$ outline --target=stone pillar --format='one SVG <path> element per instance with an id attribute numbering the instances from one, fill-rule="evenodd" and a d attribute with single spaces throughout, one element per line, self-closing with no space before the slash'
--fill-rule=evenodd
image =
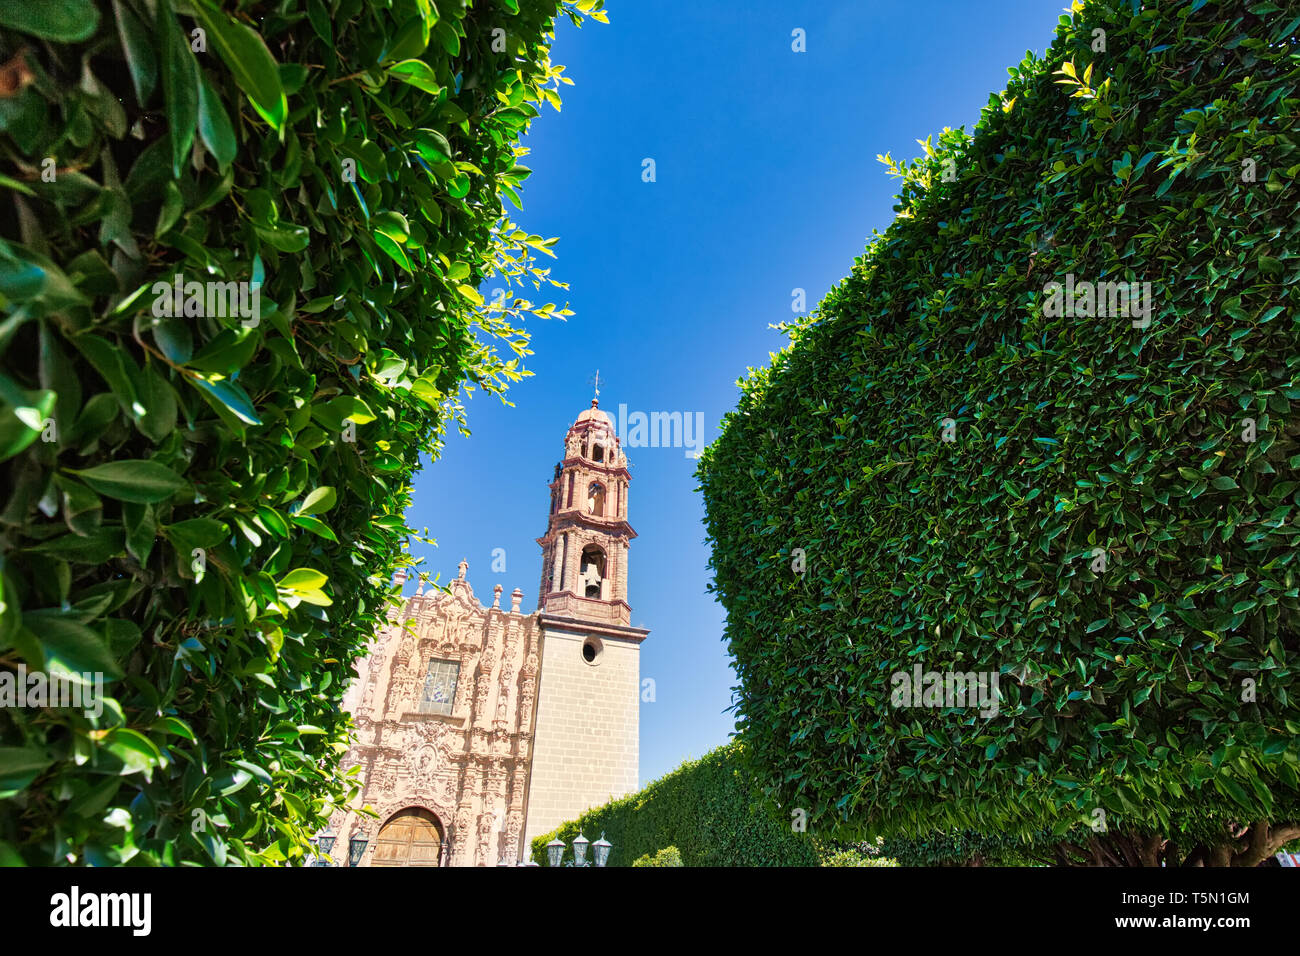
<path id="1" fill-rule="evenodd" d="M 619 565 L 620 572 L 618 576 L 615 598 L 626 602 L 628 593 L 627 589 L 629 546 L 627 540 L 619 541 L 615 546 L 621 550 Z"/>

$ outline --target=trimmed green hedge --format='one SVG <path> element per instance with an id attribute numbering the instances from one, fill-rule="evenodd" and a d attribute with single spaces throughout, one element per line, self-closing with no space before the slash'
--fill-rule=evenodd
<path id="1" fill-rule="evenodd" d="M 254 863 L 302 859 L 307 839 L 356 788 L 336 771 L 350 723 L 338 706 L 356 659 L 389 610 L 392 571 L 411 562 L 404 552 L 410 480 L 422 457 L 436 459 L 447 426 L 464 427 L 463 390 L 499 393 L 525 373 L 523 317 L 568 314 L 513 292 L 557 285 L 537 261 L 554 243 L 513 226 L 502 208 L 528 174 L 517 139 L 567 80 L 548 57 L 555 15 L 603 17 L 600 0 L 228 0 L 43 0 L 0 7 L 0 60 L 10 81 L 0 98 L 0 404 L 0 677 L 20 669 L 107 678 L 101 715 L 68 709 L 0 708 L 0 859 L 33 863 Z M 477 288 L 484 280 L 511 292 L 488 304 Z"/>
<path id="2" fill-rule="evenodd" d="M 1026 837 L 1101 821 L 1089 847 L 1134 838 L 1146 860 L 1163 835 L 1178 852 L 1161 859 L 1248 863 L 1300 830 L 1300 611 L 1296 575 L 1300 538 L 1300 349 L 1300 191 L 1298 18 L 1271 2 L 1182 3 L 1091 0 L 1064 17 L 1045 60 L 1029 55 L 984 110 L 972 136 L 947 129 L 916 163 L 890 166 L 903 178 L 897 218 L 811 316 L 789 328 L 792 345 L 742 381 L 740 402 L 699 464 L 717 593 L 728 611 L 727 638 L 738 669 L 741 734 L 779 804 L 808 806 L 811 830 L 845 839 L 968 831 Z M 895 680 L 919 664 L 924 671 L 998 674 L 999 711 L 894 705 Z M 1122 314 L 1120 298 L 1089 298 L 1083 283 L 1136 282 L 1138 314 Z M 1239 841 L 1229 835 L 1229 822 L 1254 824 Z"/>
<path id="3" fill-rule="evenodd" d="M 678 847 L 684 866 L 818 866 L 819 854 L 813 841 L 807 834 L 795 832 L 790 822 L 762 804 L 761 791 L 745 768 L 740 744 L 732 743 L 716 749 L 696 761 L 688 761 L 639 792 L 592 809 L 532 842 L 532 858 L 541 865 L 547 865 L 545 846 L 557 837 L 566 843 L 565 860 L 572 861 L 572 843 L 581 831 L 592 842 L 602 835 L 612 844 L 607 866 L 628 866 L 647 854 L 652 855 L 667 847 Z"/>

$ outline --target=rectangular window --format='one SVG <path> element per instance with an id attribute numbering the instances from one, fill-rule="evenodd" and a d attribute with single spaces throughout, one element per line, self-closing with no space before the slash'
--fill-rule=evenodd
<path id="1" fill-rule="evenodd" d="M 430 660 L 419 708 L 420 713 L 451 715 L 459 669 L 459 662 L 440 660 Z"/>

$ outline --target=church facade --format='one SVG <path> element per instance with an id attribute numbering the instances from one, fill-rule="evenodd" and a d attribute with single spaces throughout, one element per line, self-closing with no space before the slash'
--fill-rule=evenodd
<path id="1" fill-rule="evenodd" d="M 343 768 L 355 768 L 363 787 L 358 803 L 373 808 L 378 820 L 339 810 L 331 822 L 335 862 L 346 863 L 351 840 L 367 840 L 362 866 L 461 866 L 511 864 L 527 859 L 529 842 L 589 808 L 637 790 L 639 761 L 640 645 L 649 631 L 631 626 L 628 599 L 628 546 L 635 533 L 628 522 L 629 465 L 611 421 L 595 400 L 567 430 L 564 455 L 552 473 L 546 534 L 537 539 L 543 558 L 537 610 L 521 612 L 522 590 L 515 588 L 503 609 L 501 584 L 494 587 L 491 606 L 482 605 L 470 584 L 465 560 L 447 591 L 426 591 L 423 582 L 375 637 L 344 702 L 358 729 Z"/>

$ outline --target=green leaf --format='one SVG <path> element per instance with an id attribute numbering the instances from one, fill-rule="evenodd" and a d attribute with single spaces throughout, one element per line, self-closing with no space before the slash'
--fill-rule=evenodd
<path id="1" fill-rule="evenodd" d="M 237 154 L 237 144 L 230 119 L 220 99 L 212 87 L 206 75 L 200 71 L 198 127 L 204 144 L 217 160 L 220 168 L 224 169 L 233 162 Z"/>
<path id="2" fill-rule="evenodd" d="M 1251 800 L 1245 790 L 1233 779 L 1226 777 L 1219 777 L 1215 779 L 1216 787 L 1231 798 L 1248 811 L 1255 812 L 1257 808 L 1255 802 Z"/>
<path id="3" fill-rule="evenodd" d="M 314 30 L 329 48 L 333 49 L 333 30 L 329 13 L 326 9 L 323 0 L 308 0 L 307 10 L 308 18 Z"/>
<path id="4" fill-rule="evenodd" d="M 181 491 L 189 488 L 188 481 L 166 466 L 149 460 L 118 460 L 84 470 L 68 469 L 69 473 L 78 475 L 82 481 L 101 494 L 123 501 L 145 503 L 164 501 Z"/>
<path id="5" fill-rule="evenodd" d="M 169 361 L 178 365 L 187 364 L 193 353 L 193 341 L 189 327 L 183 319 L 173 318 L 160 318 L 153 327 L 154 338 L 159 348 Z"/>
<path id="6" fill-rule="evenodd" d="M 453 158 L 452 148 L 444 135 L 436 130 L 430 129 L 418 129 L 415 134 L 417 149 L 421 156 L 430 163 L 450 163 Z"/>
<path id="7" fill-rule="evenodd" d="M 331 542 L 338 543 L 338 538 L 332 529 L 323 522 L 312 516 L 296 515 L 291 518 L 291 522 Z"/>
<path id="8" fill-rule="evenodd" d="M 133 417 L 143 415 L 145 410 L 138 400 L 133 382 L 135 376 L 129 367 L 130 362 L 123 349 L 115 346 L 103 338 L 92 334 L 81 334 L 72 340 L 77 349 L 85 356 L 110 387 L 122 410 Z"/>
<path id="9" fill-rule="evenodd" d="M 162 754 L 154 743 L 142 734 L 129 728 L 116 728 L 110 732 L 103 742 L 103 746 L 122 763 L 121 775 L 141 773 L 150 780 L 153 769 L 163 762 Z"/>
<path id="10" fill-rule="evenodd" d="M 376 231 L 374 235 L 374 239 L 379 248 L 404 269 L 408 272 L 413 271 L 409 258 L 401 246 L 383 233 Z"/>
<path id="11" fill-rule="evenodd" d="M 219 776 L 214 782 L 214 788 L 220 796 L 228 796 L 240 790 L 253 779 L 251 774 L 241 768 Z"/>
<path id="12" fill-rule="evenodd" d="M 113 0 L 114 17 L 139 106 L 144 106 L 154 91 L 157 80 L 157 54 L 152 44 L 149 32 L 130 7 L 121 0 Z"/>
<path id="13" fill-rule="evenodd" d="M 46 668 L 51 673 L 78 683 L 86 683 L 86 675 L 100 674 L 106 679 L 115 679 L 123 676 L 120 667 L 100 635 L 68 614 L 56 611 L 31 611 L 24 614 L 24 625 L 40 640 L 46 659 Z"/>
<path id="14" fill-rule="evenodd" d="M 408 19 L 399 29 L 390 48 L 383 58 L 388 61 L 417 57 L 424 52 L 429 42 L 431 22 L 418 15 Z"/>
<path id="15" fill-rule="evenodd" d="M 278 223 L 274 226 L 264 226 L 258 225 L 254 227 L 258 237 L 278 251 L 289 253 L 297 253 L 306 249 L 310 241 L 310 234 L 307 227 L 283 223 Z"/>
<path id="16" fill-rule="evenodd" d="M 463 172 L 458 172 L 448 185 L 448 192 L 453 198 L 462 199 L 467 196 L 470 188 L 470 181 L 467 175 Z"/>
<path id="17" fill-rule="evenodd" d="M 357 424 L 365 424 L 375 420 L 375 416 L 367 404 L 360 399 L 352 396 L 340 396 L 323 403 L 313 404 L 311 414 L 322 426 L 333 432 L 341 431 L 347 421 L 351 421 Z"/>
<path id="18" fill-rule="evenodd" d="M 9 386 L 0 402 L 0 461 L 13 457 L 26 449 L 44 432 L 47 421 L 53 416 L 58 395 L 52 391 L 24 391 Z M 21 404 L 11 405 L 10 401 Z"/>
<path id="19" fill-rule="evenodd" d="M 310 569 L 296 569 L 286 574 L 278 583 L 279 588 L 294 591 L 313 591 L 322 589 L 328 581 L 328 577 L 323 573 Z"/>
<path id="20" fill-rule="evenodd" d="M 210 518 L 196 518 L 165 526 L 163 532 L 171 540 L 178 550 L 188 555 L 194 548 L 205 549 L 214 547 L 223 541 L 229 539 L 231 533 L 229 527 L 223 522 Z"/>
<path id="21" fill-rule="evenodd" d="M 184 164 L 189 156 L 198 119 L 199 101 L 199 74 L 198 67 L 186 37 L 171 10 L 171 0 L 157 0 L 157 30 L 162 46 L 162 73 L 168 132 L 172 147 L 172 174 L 179 179 Z"/>
<path id="22" fill-rule="evenodd" d="M 8 799 L 26 788 L 38 774 L 51 765 L 52 759 L 43 751 L 35 748 L 0 746 L 0 799 Z"/>
<path id="23" fill-rule="evenodd" d="M 178 718 L 170 716 L 164 716 L 155 722 L 151 729 L 157 732 L 180 736 L 194 743 L 198 742 L 194 732 L 186 722 Z"/>
<path id="24" fill-rule="evenodd" d="M 142 370 L 135 377 L 135 390 L 144 413 L 138 420 L 139 430 L 156 443 L 161 443 L 174 432 L 177 414 L 175 395 L 170 384 L 150 365 Z"/>
<path id="25" fill-rule="evenodd" d="M 245 92 L 254 108 L 277 131 L 284 126 L 288 111 L 286 97 L 282 87 L 278 65 L 260 36 L 245 24 L 234 21 L 211 6 L 211 0 L 196 0 L 194 11 L 197 18 L 206 29 L 214 48 L 230 70 L 240 88 Z"/>
<path id="26" fill-rule="evenodd" d="M 435 72 L 427 63 L 417 59 L 408 59 L 397 63 L 390 67 L 388 71 L 391 76 L 400 81 L 409 84 L 435 96 L 442 92 L 442 87 L 437 81 Z"/>
<path id="27" fill-rule="evenodd" d="M 188 379 L 213 400 L 229 411 L 239 420 L 247 424 L 256 425 L 262 424 L 249 397 L 237 383 L 227 380 L 211 380 L 197 376 Z"/>
<path id="28" fill-rule="evenodd" d="M 315 489 L 307 495 L 302 504 L 294 515 L 299 516 L 316 515 L 326 513 L 335 505 L 337 498 L 335 488 L 328 486 L 323 486 Z"/>
<path id="29" fill-rule="evenodd" d="M 398 244 L 405 244 L 410 236 L 410 228 L 406 218 L 399 213 L 388 211 L 376 213 L 372 218 L 371 225 L 376 231 L 386 236 Z"/>
<path id="30" fill-rule="evenodd" d="M 99 11 L 92 0 L 43 0 L 28 2 L 20 0 L 0 4 L 0 27 L 5 27 L 43 39 L 66 43 L 80 42 L 92 36 L 98 28 L 100 18 Z"/>

